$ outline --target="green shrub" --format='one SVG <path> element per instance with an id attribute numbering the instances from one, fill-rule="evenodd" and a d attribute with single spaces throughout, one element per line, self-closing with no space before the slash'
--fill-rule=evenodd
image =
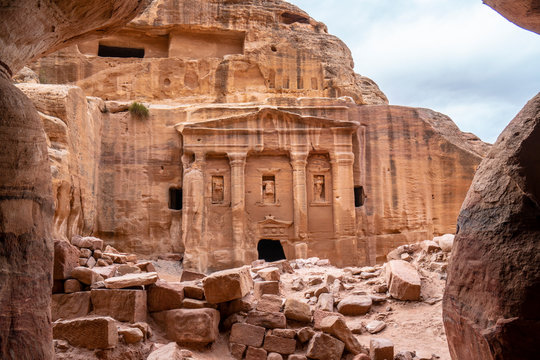
<path id="1" fill-rule="evenodd" d="M 147 119 L 149 115 L 149 111 L 147 107 L 143 104 L 138 102 L 133 102 L 129 107 L 128 109 L 132 116 L 142 119 Z"/>

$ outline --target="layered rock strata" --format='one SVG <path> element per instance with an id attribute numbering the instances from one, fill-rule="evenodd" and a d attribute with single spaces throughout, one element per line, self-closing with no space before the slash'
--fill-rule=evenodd
<path id="1" fill-rule="evenodd" d="M 103 2 L 57 2 L 53 5 L 31 0 L 3 2 L 0 12 L 0 134 L 2 146 L 0 161 L 0 257 L 2 271 L 0 275 L 0 351 L 2 358 L 17 359 L 27 358 L 40 359 L 49 359 L 53 357 L 50 311 L 50 290 L 52 286 L 52 268 L 53 248 L 51 238 L 51 227 L 53 215 L 53 206 L 51 194 L 51 178 L 47 154 L 47 145 L 41 120 L 32 103 L 23 93 L 12 85 L 11 77 L 29 61 L 47 52 L 51 52 L 78 40 L 88 39 L 97 34 L 102 34 L 131 20 L 146 2 L 125 0 Z"/>

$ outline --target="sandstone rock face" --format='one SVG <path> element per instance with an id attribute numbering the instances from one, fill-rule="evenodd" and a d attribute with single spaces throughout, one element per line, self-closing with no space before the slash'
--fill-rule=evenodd
<path id="1" fill-rule="evenodd" d="M 53 172 L 54 196 L 59 199 L 54 230 L 59 237 L 92 233 L 125 251 L 145 254 L 184 253 L 184 268 L 206 272 L 241 266 L 265 255 L 258 245 L 272 244 L 283 247 L 283 258 L 318 256 L 340 266 L 380 262 L 391 248 L 455 230 L 455 219 L 475 169 L 485 152 L 485 145 L 470 134 L 462 134 L 448 118 L 428 110 L 363 104 L 387 104 L 387 100 L 374 82 L 353 72 L 350 52 L 340 40 L 326 33 L 326 27 L 297 8 L 282 1 L 158 0 L 140 17 L 112 37 L 82 43 L 49 56 L 32 65 L 42 82 L 78 85 L 89 95 L 101 97 L 106 103 L 92 97 L 88 106 L 76 106 L 84 113 L 68 121 L 54 114 L 55 106 L 43 106 L 42 116 L 49 129 L 51 158 L 59 172 Z M 133 100 L 144 101 L 150 112 L 146 122 L 125 112 Z M 56 99 L 34 96 L 36 103 L 59 103 Z M 89 138 L 77 137 L 75 129 L 88 128 Z M 411 146 L 411 138 L 425 139 L 425 144 Z M 23 85 L 31 92 L 45 85 Z"/>
<path id="2" fill-rule="evenodd" d="M 29 100 L 11 84 L 10 78 L 30 60 L 74 42 L 86 39 L 123 25 L 130 20 L 146 5 L 146 1 L 127 0 L 87 2 L 58 2 L 53 5 L 29 0 L 4 2 L 0 11 L 0 133 L 2 148 L 0 159 L 0 217 L 1 221 L 0 246 L 2 274 L 0 278 L 0 298 L 10 300 L 1 302 L 0 313 L 0 352 L 15 358 L 39 358 L 48 359 L 53 357 L 51 324 L 49 315 L 53 247 L 50 236 L 53 211 L 51 192 L 51 178 L 43 126 L 35 109 Z"/>
<path id="3" fill-rule="evenodd" d="M 456 236 L 448 276 L 443 305 L 443 316 L 451 354 L 454 359 L 466 358 L 473 354 L 476 359 L 531 359 L 535 357 L 540 329 L 540 313 L 538 309 L 540 289 L 539 281 L 540 267 L 540 193 L 540 93 L 531 100 L 501 134 L 490 152 L 479 168 L 462 208 L 458 221 L 459 232 Z"/>
<path id="4" fill-rule="evenodd" d="M 483 0 L 483 3 L 489 6 L 512 22 L 521 27 L 540 34 L 540 9 L 537 2 L 534 0 Z"/>
<path id="5" fill-rule="evenodd" d="M 388 290 L 392 297 L 401 300 L 420 300 L 421 285 L 421 281 L 417 270 L 412 265 L 405 261 L 401 260 L 391 260 L 386 264 L 385 273 L 385 278 L 388 288 Z"/>
<path id="6" fill-rule="evenodd" d="M 90 349 L 106 349 L 115 347 L 118 341 L 118 333 L 115 320 L 109 317 L 97 317 L 90 318 L 56 321 L 53 327 L 53 335 L 55 339 L 60 339 L 67 340 L 71 345 L 75 346 L 84 347 Z"/>

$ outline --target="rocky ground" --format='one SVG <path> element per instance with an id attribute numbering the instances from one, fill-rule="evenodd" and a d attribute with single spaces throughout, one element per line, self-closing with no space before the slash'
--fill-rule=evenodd
<path id="1" fill-rule="evenodd" d="M 94 238 L 76 238 L 69 244 L 56 244 L 55 275 L 63 274 L 67 279 L 57 280 L 52 309 L 56 355 L 58 359 L 269 359 L 277 360 L 328 359 L 450 359 L 441 317 L 441 302 L 446 276 L 446 268 L 453 241 L 451 234 L 430 241 L 398 247 L 388 255 L 388 263 L 371 267 L 335 268 L 327 260 L 315 258 L 269 263 L 259 260 L 250 266 L 215 273 L 209 276 L 182 270 L 180 261 L 166 257 L 155 261 L 142 261 L 129 254 L 122 254 L 109 246 L 104 249 L 101 240 Z M 78 266 L 68 269 L 75 258 Z"/>

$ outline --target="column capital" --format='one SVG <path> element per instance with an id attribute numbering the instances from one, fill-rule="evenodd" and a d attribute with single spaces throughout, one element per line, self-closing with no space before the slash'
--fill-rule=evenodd
<path id="1" fill-rule="evenodd" d="M 330 155 L 330 162 L 333 164 L 342 164 L 346 165 L 349 164 L 353 164 L 354 162 L 355 157 L 353 152 L 331 152 Z"/>
<path id="2" fill-rule="evenodd" d="M 245 164 L 247 156 L 247 152 L 231 152 L 226 154 L 229 159 L 230 165 L 233 166 L 241 166 Z"/>
<path id="3" fill-rule="evenodd" d="M 307 164 L 307 160 L 309 153 L 307 152 L 291 152 L 290 155 L 290 161 L 293 167 L 305 167 Z"/>

